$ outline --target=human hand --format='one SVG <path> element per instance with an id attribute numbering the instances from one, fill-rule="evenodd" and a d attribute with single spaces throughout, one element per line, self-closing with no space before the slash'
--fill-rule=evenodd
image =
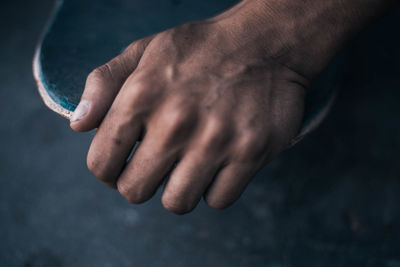
<path id="1" fill-rule="evenodd" d="M 88 77 L 82 100 L 71 121 L 71 127 L 77 131 L 87 131 L 98 127 L 87 157 L 87 163 L 90 170 L 100 181 L 117 189 L 130 203 L 141 203 L 151 198 L 166 176 L 170 174 L 162 195 L 162 203 L 167 210 L 180 214 L 191 211 L 203 196 L 209 206 L 220 209 L 227 207 L 238 199 L 258 170 L 264 166 L 286 148 L 298 132 L 303 116 L 305 90 L 313 77 L 328 60 L 328 56 L 316 58 L 307 65 L 303 59 L 310 59 L 310 54 L 304 52 L 292 37 L 283 31 L 282 23 L 267 10 L 261 19 L 249 15 L 257 5 L 247 5 L 249 1 L 245 1 L 234 8 L 215 18 L 183 25 L 135 42 L 120 55 L 92 72 Z M 127 160 L 136 142 L 142 140 L 131 160 Z"/>

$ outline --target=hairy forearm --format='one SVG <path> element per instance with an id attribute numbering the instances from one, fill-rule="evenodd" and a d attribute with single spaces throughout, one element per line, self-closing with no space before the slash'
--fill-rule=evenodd
<path id="1" fill-rule="evenodd" d="M 341 0 L 244 0 L 232 9 L 215 18 L 224 28 L 228 29 L 241 40 L 255 41 L 270 54 L 274 54 L 277 59 L 282 59 L 288 66 L 312 80 L 327 64 L 330 60 L 343 46 L 348 40 L 352 38 L 363 28 L 381 16 L 393 5 L 399 1 L 395 0 L 353 0 L 349 1 Z M 241 43 L 245 45 L 246 41 Z"/>

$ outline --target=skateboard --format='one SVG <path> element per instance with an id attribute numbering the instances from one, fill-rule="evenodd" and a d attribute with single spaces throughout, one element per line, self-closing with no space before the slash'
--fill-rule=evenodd
<path id="1" fill-rule="evenodd" d="M 103 64 L 118 54 L 133 41 L 184 23 L 213 16 L 234 5 L 238 0 L 167 0 L 100 0 L 95 2 L 76 0 L 58 0 L 37 48 L 33 62 L 33 70 L 40 94 L 44 102 L 50 109 L 67 118 L 71 116 L 80 99 L 87 75 L 95 68 Z M 300 132 L 293 142 L 293 144 L 318 126 L 327 114 L 335 98 L 337 89 L 340 85 L 340 65 L 343 60 L 336 59 L 319 77 L 310 89 L 306 97 L 305 114 Z"/>

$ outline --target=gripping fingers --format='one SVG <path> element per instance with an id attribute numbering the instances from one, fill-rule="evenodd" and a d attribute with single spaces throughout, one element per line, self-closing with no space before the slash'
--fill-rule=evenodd
<path id="1" fill-rule="evenodd" d="M 80 103 L 75 110 L 71 119 L 71 123 L 70 125 L 73 130 L 81 132 L 90 130 L 97 128 L 106 114 L 122 86 L 130 74 L 135 70 L 146 47 L 151 40 L 152 36 L 135 42 L 127 48 L 124 52 L 107 63 L 97 68 L 91 72 L 87 78 L 85 88 Z"/>

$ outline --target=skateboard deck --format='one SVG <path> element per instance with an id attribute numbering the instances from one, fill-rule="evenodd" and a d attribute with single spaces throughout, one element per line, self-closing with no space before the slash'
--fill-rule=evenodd
<path id="1" fill-rule="evenodd" d="M 213 16 L 234 5 L 238 0 L 168 0 L 101 0 L 97 2 L 76 0 L 58 0 L 36 51 L 33 64 L 33 70 L 40 94 L 44 102 L 50 109 L 67 118 L 71 116 L 80 99 L 87 75 L 95 68 L 103 64 L 118 54 L 133 41 L 184 23 Z M 340 85 L 340 60 L 335 60 L 326 70 L 313 85 L 306 97 L 305 115 L 298 137 L 293 141 L 296 142 L 316 127 L 323 120 L 334 100 L 336 90 Z"/>

